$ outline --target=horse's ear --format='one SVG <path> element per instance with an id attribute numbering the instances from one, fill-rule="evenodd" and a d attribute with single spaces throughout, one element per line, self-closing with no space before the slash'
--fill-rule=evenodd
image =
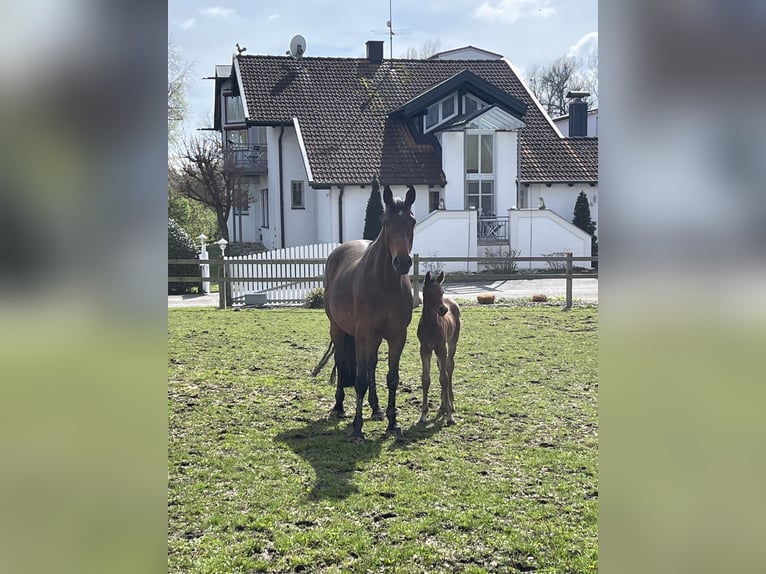
<path id="1" fill-rule="evenodd" d="M 429 270 L 426 274 L 425 279 L 425 283 L 427 283 L 431 281 L 432 280 L 431 276 L 431 272 Z"/>
<path id="2" fill-rule="evenodd" d="M 384 204 L 387 206 L 393 203 L 393 195 L 391 190 L 389 186 L 385 184 L 383 195 Z"/>
<path id="3" fill-rule="evenodd" d="M 444 271 L 441 271 L 438 276 L 437 278 L 437 282 L 440 284 L 443 282 L 444 278 Z"/>
<path id="4" fill-rule="evenodd" d="M 408 209 L 409 208 L 413 205 L 416 196 L 416 192 L 414 187 L 410 185 L 407 192 L 405 199 L 405 205 Z"/>

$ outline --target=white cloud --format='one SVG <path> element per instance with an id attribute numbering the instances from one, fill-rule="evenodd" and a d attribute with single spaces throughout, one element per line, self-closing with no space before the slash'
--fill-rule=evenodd
<path id="1" fill-rule="evenodd" d="M 489 21 L 501 20 L 509 23 L 513 23 L 523 18 L 528 17 L 546 18 L 554 15 L 556 11 L 552 4 L 552 0 L 495 0 L 494 2 L 486 1 L 479 6 L 474 14 L 477 18 Z"/>
<path id="2" fill-rule="evenodd" d="M 211 6 L 213 7 L 199 9 L 199 12 L 205 16 L 212 18 L 221 19 L 226 19 L 234 14 L 234 10 L 229 8 L 225 8 L 220 6 Z"/>
<path id="3" fill-rule="evenodd" d="M 185 30 L 187 30 L 193 27 L 196 23 L 196 18 L 191 17 L 183 21 L 179 24 L 179 27 Z"/>
<path id="4" fill-rule="evenodd" d="M 598 32 L 589 32 L 581 37 L 574 45 L 570 46 L 567 55 L 582 61 L 587 61 L 592 54 L 598 54 Z"/>
<path id="5" fill-rule="evenodd" d="M 275 13 L 273 13 L 268 16 L 268 20 L 271 21 L 275 20 L 279 18 L 279 14 Z"/>

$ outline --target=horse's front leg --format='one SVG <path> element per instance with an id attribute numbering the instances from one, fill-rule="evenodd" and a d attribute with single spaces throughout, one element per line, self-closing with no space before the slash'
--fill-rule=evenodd
<path id="1" fill-rule="evenodd" d="M 356 404 L 352 436 L 353 440 L 363 440 L 364 436 L 362 432 L 363 420 L 363 407 L 365 395 L 369 387 L 369 379 L 370 365 L 372 361 L 372 352 L 369 350 L 373 343 L 367 339 L 357 337 L 355 349 L 356 351 L 356 375 L 355 380 Z M 377 354 L 377 349 L 372 350 Z"/>
<path id="2" fill-rule="evenodd" d="M 422 403 L 420 423 L 425 423 L 427 420 L 427 413 L 429 408 L 428 403 L 428 393 L 430 385 L 431 350 L 425 345 L 421 344 L 420 349 L 420 353 L 422 368 L 422 373 L 421 377 L 422 385 L 423 399 Z"/>
<path id="3" fill-rule="evenodd" d="M 399 365 L 400 359 L 406 340 L 406 331 L 397 338 L 388 341 L 388 365 L 389 369 L 387 374 L 388 402 L 386 413 L 388 420 L 388 425 L 386 430 L 386 434 L 392 433 L 401 436 L 401 430 L 396 420 L 396 392 L 399 382 Z"/>
<path id="4" fill-rule="evenodd" d="M 376 385 L 376 379 L 375 379 L 378 357 L 377 350 L 371 361 L 368 372 L 369 392 L 369 404 L 372 410 L 372 420 L 383 420 L 384 414 L 380 408 Z M 380 343 L 377 343 L 378 348 Z"/>

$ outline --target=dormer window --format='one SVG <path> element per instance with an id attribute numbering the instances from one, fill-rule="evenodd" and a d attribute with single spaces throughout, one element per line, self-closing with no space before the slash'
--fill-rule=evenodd
<path id="1" fill-rule="evenodd" d="M 451 94 L 451 95 L 428 107 L 424 119 L 424 133 L 439 125 L 457 114 L 457 94 Z"/>
<path id="2" fill-rule="evenodd" d="M 230 94 L 224 94 L 225 110 L 225 121 L 227 124 L 238 123 L 244 123 L 245 121 L 244 112 L 242 104 L 242 97 L 235 97 Z"/>
<path id="3" fill-rule="evenodd" d="M 469 114 L 483 108 L 488 105 L 474 96 L 470 94 L 465 94 L 464 99 L 464 113 Z"/>

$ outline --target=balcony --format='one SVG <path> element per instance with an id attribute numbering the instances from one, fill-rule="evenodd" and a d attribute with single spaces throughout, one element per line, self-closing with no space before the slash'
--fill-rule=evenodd
<path id="1" fill-rule="evenodd" d="M 509 217 L 486 216 L 478 218 L 478 245 L 490 245 L 509 244 L 508 225 L 509 221 Z"/>
<path id="2" fill-rule="evenodd" d="M 224 150 L 224 161 L 225 169 L 238 172 L 245 174 L 264 174 L 268 172 L 267 163 L 267 146 L 264 144 L 231 144 Z"/>

